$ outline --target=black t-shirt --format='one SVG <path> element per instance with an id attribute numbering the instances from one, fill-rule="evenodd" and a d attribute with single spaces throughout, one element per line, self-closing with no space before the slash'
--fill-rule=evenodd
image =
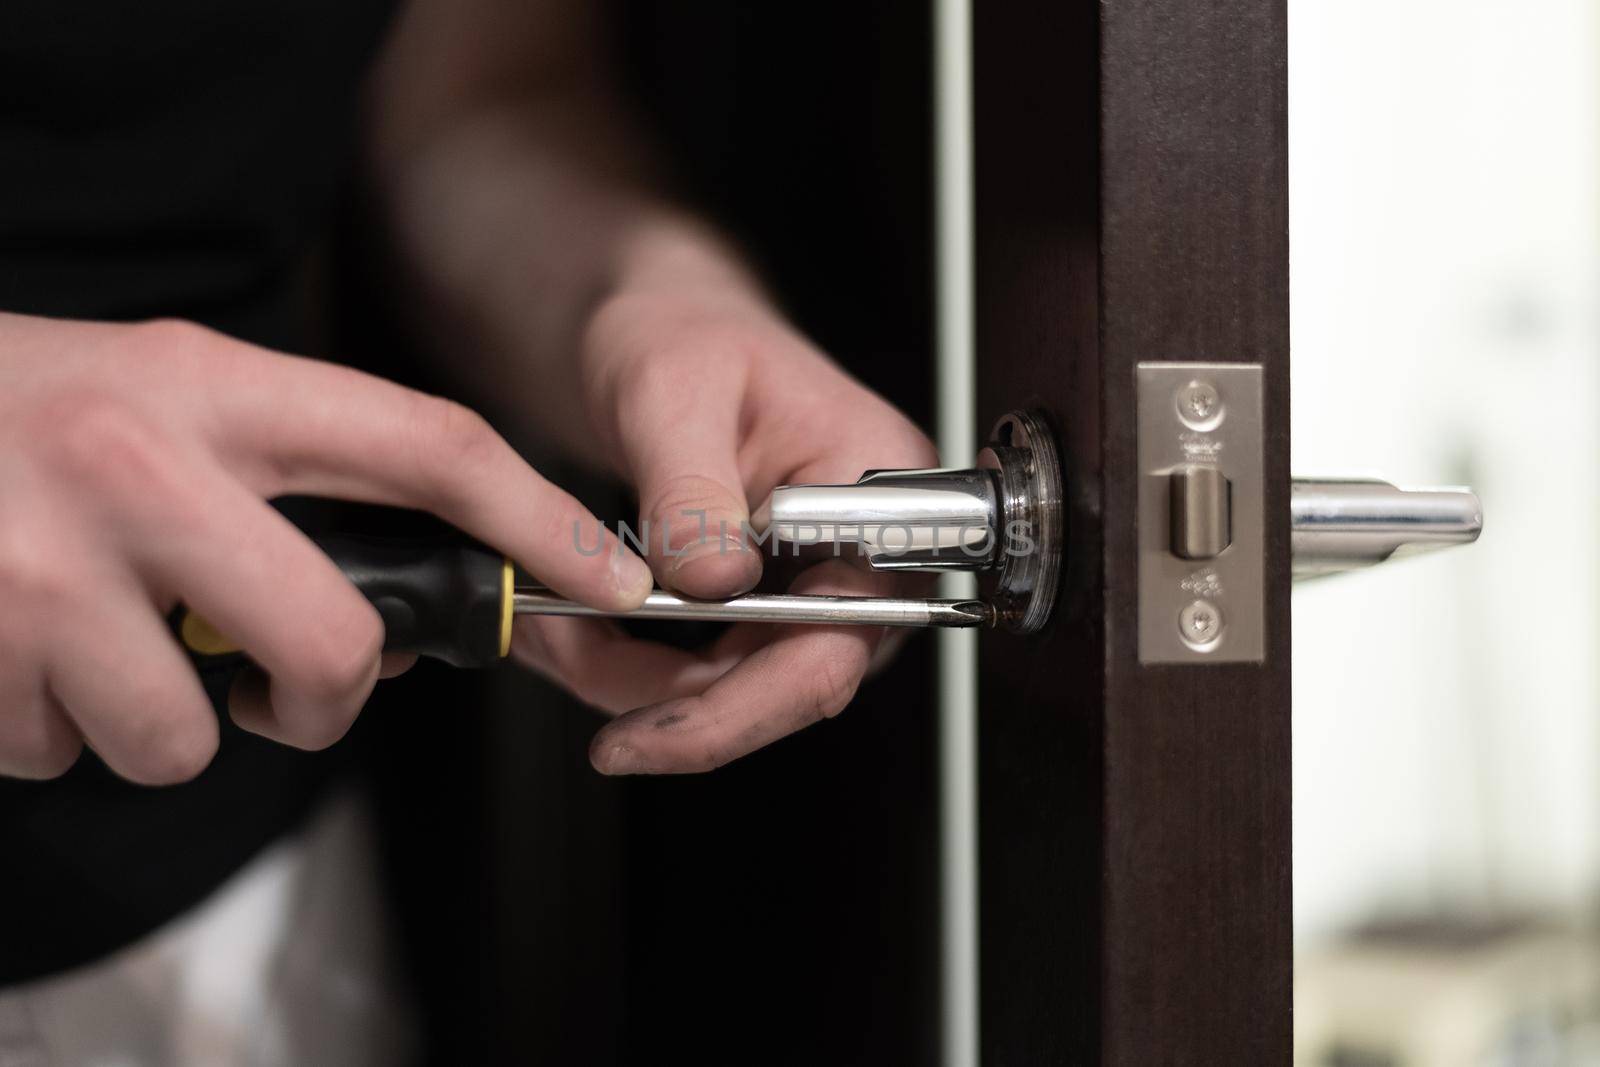
<path id="1" fill-rule="evenodd" d="M 289 351 L 320 352 L 314 262 L 336 198 L 354 162 L 359 89 L 391 15 L 391 0 L 143 0 L 7 0 L 0 4 L 0 311 L 116 321 L 178 315 L 245 339 Z M 341 761 L 341 752 L 305 754 L 241 733 L 224 716 L 221 751 L 193 783 L 154 790 L 123 783 L 89 753 L 62 779 L 39 783 L 0 779 L 0 985 L 91 961 L 142 935 L 197 902 L 302 816 Z"/>

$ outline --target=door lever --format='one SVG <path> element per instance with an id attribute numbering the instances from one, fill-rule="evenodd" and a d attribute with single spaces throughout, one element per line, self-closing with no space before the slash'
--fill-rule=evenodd
<path id="1" fill-rule="evenodd" d="M 1295 479 L 1291 491 L 1293 574 L 1297 580 L 1366 567 L 1392 559 L 1476 541 L 1483 523 L 1480 500 L 1470 489 L 1455 487 L 1406 490 L 1381 480 L 1341 480 Z"/>
<path id="2" fill-rule="evenodd" d="M 753 519 L 754 526 L 777 543 L 841 554 L 848 546 L 875 570 L 976 571 L 989 623 L 1023 634 L 1042 629 L 1053 607 L 1064 548 L 1061 469 L 1052 434 L 1039 414 L 1022 410 L 1001 417 L 972 469 L 869 470 L 855 484 L 779 486 Z"/>
<path id="3" fill-rule="evenodd" d="M 1027 634 L 1043 627 L 1054 601 L 1064 548 L 1060 463 L 1044 420 L 1030 411 L 1002 417 L 973 469 L 869 470 L 854 484 L 780 486 L 753 522 L 777 543 L 840 554 L 847 546 L 875 570 L 977 571 L 990 624 Z M 1143 471 L 1141 489 L 1140 535 L 1144 562 L 1156 571 L 1174 626 L 1159 632 L 1172 658 L 1239 656 L 1238 639 L 1226 655 L 1214 655 L 1230 630 L 1249 629 L 1251 620 L 1238 606 L 1241 591 L 1263 582 L 1261 471 L 1249 461 L 1257 420 L 1249 418 L 1255 367 L 1208 368 L 1221 387 L 1193 382 L 1194 365 L 1179 365 L 1179 373 L 1159 393 L 1163 402 L 1173 386 L 1192 408 L 1176 407 L 1171 459 Z M 1482 508 L 1474 492 L 1463 488 L 1407 490 L 1379 480 L 1297 480 L 1292 481 L 1290 523 L 1293 576 L 1300 579 L 1365 567 L 1398 557 L 1475 541 L 1482 528 Z M 1224 421 L 1221 402 L 1231 395 L 1236 410 Z M 1174 410 L 1163 403 L 1157 423 Z"/>

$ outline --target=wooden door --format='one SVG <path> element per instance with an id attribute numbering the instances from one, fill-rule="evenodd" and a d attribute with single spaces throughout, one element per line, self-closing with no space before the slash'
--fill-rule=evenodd
<path id="1" fill-rule="evenodd" d="M 976 338 L 979 427 L 1016 406 L 1039 406 L 1056 427 L 1065 460 L 1069 542 L 1063 595 L 1047 633 L 1033 639 L 987 634 L 981 649 L 978 729 L 980 1037 L 985 1064 L 1268 1064 L 1288 1062 L 1291 1045 L 1290 701 L 1286 23 L 1284 0 L 1117 0 L 1052 4 L 994 0 L 973 5 Z M 1266 651 L 1260 664 L 1142 665 L 1138 652 L 1135 365 L 1145 360 L 1259 363 L 1263 367 Z"/>

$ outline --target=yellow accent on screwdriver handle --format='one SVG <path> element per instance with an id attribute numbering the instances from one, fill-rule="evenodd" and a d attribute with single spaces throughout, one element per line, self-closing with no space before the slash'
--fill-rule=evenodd
<path id="1" fill-rule="evenodd" d="M 499 652 L 500 658 L 505 658 L 509 653 L 511 645 L 513 629 L 515 594 L 514 565 L 508 556 L 503 560 L 501 602 L 501 622 Z"/>
<path id="2" fill-rule="evenodd" d="M 238 653 L 243 650 L 204 617 L 192 611 L 185 610 L 179 623 L 179 635 L 182 643 L 189 652 L 202 656 L 217 656 Z M 513 633 L 515 577 L 514 565 L 508 557 L 503 564 L 501 588 L 501 616 L 499 638 L 499 654 L 502 659 L 509 655 Z"/>
<path id="3" fill-rule="evenodd" d="M 463 667 L 486 667 L 508 656 L 513 634 L 515 570 L 506 556 L 460 537 L 388 538 L 341 534 L 315 538 L 316 543 L 376 610 L 384 626 L 384 650 L 414 653 Z M 244 651 L 239 643 L 219 631 L 212 623 L 186 606 L 177 613 L 176 632 L 185 649 L 200 658 L 213 658 Z"/>

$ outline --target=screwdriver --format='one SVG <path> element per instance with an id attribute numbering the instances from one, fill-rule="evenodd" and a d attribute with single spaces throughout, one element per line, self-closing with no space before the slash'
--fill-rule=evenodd
<path id="1" fill-rule="evenodd" d="M 518 585 L 511 560 L 462 538 L 396 539 L 331 534 L 313 539 L 377 610 L 385 626 L 385 650 L 416 653 L 461 667 L 487 667 L 509 654 L 513 619 L 516 614 L 620 618 L 917 627 L 974 627 L 994 624 L 992 608 L 980 600 L 781 594 L 749 594 L 721 600 L 698 600 L 655 589 L 640 607 L 627 611 L 607 611 L 570 601 L 538 585 Z M 242 650 L 201 615 L 180 608 L 175 629 L 188 652 L 201 659 L 239 654 Z"/>

